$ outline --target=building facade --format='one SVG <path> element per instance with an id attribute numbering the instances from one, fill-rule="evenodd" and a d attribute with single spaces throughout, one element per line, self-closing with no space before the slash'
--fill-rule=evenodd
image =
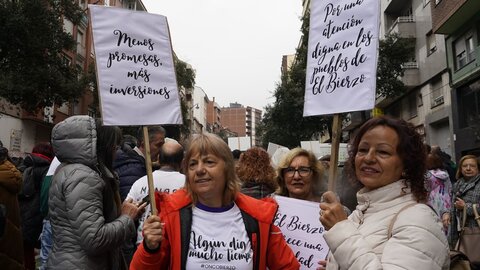
<path id="1" fill-rule="evenodd" d="M 251 138 L 251 146 L 261 146 L 261 139 L 257 135 L 257 130 L 261 120 L 262 115 L 262 111 L 258 109 L 249 106 L 245 107 L 241 104 L 237 103 L 230 103 L 230 107 L 222 107 L 221 110 L 221 123 L 224 128 L 236 133 L 238 137 L 242 137 L 246 136 Z"/>
<path id="2" fill-rule="evenodd" d="M 409 39 L 415 46 L 413 59 L 407 59 L 403 66 L 405 73 L 402 80 L 407 89 L 406 93 L 398 98 L 392 99 L 379 98 L 376 105 L 377 110 L 389 115 L 407 120 L 416 126 L 418 132 L 423 135 L 425 142 L 432 145 L 438 145 L 447 153 L 454 157 L 455 153 L 451 92 L 451 88 L 449 84 L 449 76 L 445 54 L 445 39 L 433 31 L 431 11 L 431 5 L 435 5 L 435 0 L 381 0 L 381 17 L 380 37 L 390 34 L 397 34 L 400 38 Z"/>
<path id="3" fill-rule="evenodd" d="M 94 116 L 98 116 L 97 107 L 94 103 L 93 87 L 86 89 L 84 95 L 77 100 L 65 103 L 60 106 L 55 105 L 50 107 L 46 107 L 35 114 L 28 113 L 19 106 L 12 105 L 0 98 L 0 139 L 4 145 L 9 149 L 11 157 L 20 157 L 30 152 L 36 143 L 46 141 L 50 141 L 51 131 L 54 125 L 72 115 L 84 114 Z M 78 5 L 84 12 L 81 22 L 77 25 L 64 18 L 64 30 L 73 36 L 77 43 L 75 50 L 69 51 L 64 51 L 62 56 L 66 64 L 75 66 L 87 73 L 90 67 L 94 62 L 94 54 L 91 28 L 88 17 L 88 4 L 94 4 L 119 7 L 135 10 L 146 11 L 146 10 L 141 0 L 79 0 Z"/>
<path id="4" fill-rule="evenodd" d="M 455 149 L 457 161 L 462 156 L 466 154 L 474 154 L 480 157 L 480 1 L 476 0 L 432 0 L 431 7 L 433 27 L 433 32 L 438 35 L 444 35 L 446 52 L 450 82 L 453 89 L 452 93 L 453 115 L 454 123 Z"/>
<path id="5" fill-rule="evenodd" d="M 221 108 L 215 100 L 214 96 L 211 101 L 208 102 L 207 109 L 207 130 L 208 132 L 217 134 L 222 130 L 221 119 Z"/>

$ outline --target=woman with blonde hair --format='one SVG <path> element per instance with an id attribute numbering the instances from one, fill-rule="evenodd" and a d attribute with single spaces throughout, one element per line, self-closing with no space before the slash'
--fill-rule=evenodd
<path id="1" fill-rule="evenodd" d="M 237 164 L 236 172 L 242 183 L 241 190 L 242 193 L 258 199 L 266 197 L 275 192 L 278 187 L 278 184 L 276 180 L 276 174 L 274 168 L 272 167 L 270 158 L 267 152 L 263 149 L 259 147 L 252 147 L 242 154 Z"/>
<path id="2" fill-rule="evenodd" d="M 301 148 L 294 148 L 285 155 L 279 164 L 277 170 L 277 178 L 279 185 L 278 195 L 299 199 L 315 202 L 320 202 L 322 193 L 321 186 L 323 179 L 323 167 L 312 152 Z"/>
<path id="3" fill-rule="evenodd" d="M 218 136 L 202 132 L 192 138 L 184 159 L 183 168 L 186 175 L 186 188 L 169 195 L 156 193 L 156 204 L 160 208 L 159 215 L 152 215 L 144 223 L 144 240 L 135 253 L 130 269 L 169 269 L 173 270 L 188 269 L 261 269 L 299 269 L 299 264 L 280 231 L 272 222 L 278 207 L 273 199 L 257 200 L 239 192 L 239 182 L 235 172 L 233 157 L 227 144 Z"/>

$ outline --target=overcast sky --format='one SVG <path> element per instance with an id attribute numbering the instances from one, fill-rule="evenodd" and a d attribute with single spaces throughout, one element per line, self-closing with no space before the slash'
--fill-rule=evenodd
<path id="1" fill-rule="evenodd" d="M 238 102 L 246 106 L 251 106 L 262 110 L 265 105 L 275 102 L 272 96 L 276 83 L 280 82 L 280 71 L 282 55 L 294 54 L 301 36 L 300 28 L 301 24 L 302 0 L 142 0 L 148 12 L 164 15 L 168 20 L 174 51 L 180 59 L 192 65 L 196 72 L 196 85 L 201 87 L 211 101 L 214 96 L 217 103 L 221 106 L 229 106 L 229 103 Z"/>

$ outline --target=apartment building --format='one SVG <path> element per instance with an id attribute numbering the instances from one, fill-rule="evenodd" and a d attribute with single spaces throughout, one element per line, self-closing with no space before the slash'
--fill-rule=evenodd
<path id="1" fill-rule="evenodd" d="M 377 110 L 389 115 L 407 120 L 416 126 L 418 132 L 422 134 L 426 143 L 439 146 L 450 155 L 455 156 L 451 91 L 449 83 L 449 76 L 445 54 L 445 39 L 432 30 L 432 10 L 431 6 L 440 0 L 381 0 L 381 19 L 380 34 L 381 38 L 388 34 L 396 33 L 399 37 L 408 39 L 415 44 L 414 58 L 406 60 L 403 66 L 405 73 L 402 79 L 407 88 L 406 93 L 398 98 L 392 99 L 378 98 L 376 104 Z"/>
<path id="2" fill-rule="evenodd" d="M 211 101 L 208 102 L 207 109 L 207 131 L 213 133 L 218 133 L 222 130 L 221 119 L 221 109 L 218 103 L 216 103 L 215 98 L 214 96 Z"/>
<path id="3" fill-rule="evenodd" d="M 476 0 L 431 0 L 431 7 L 433 31 L 436 35 L 443 35 L 446 47 L 446 56 L 451 86 L 453 87 L 452 94 L 453 116 L 454 121 L 455 153 L 457 159 L 466 154 L 471 154 L 480 155 L 480 1 Z"/>
<path id="4" fill-rule="evenodd" d="M 51 131 L 54 125 L 72 115 L 82 114 L 86 114 L 97 117 L 98 113 L 94 103 L 93 88 L 86 90 L 84 96 L 74 101 L 65 103 L 60 106 L 45 107 L 44 109 L 36 114 L 27 113 L 19 106 L 15 106 L 0 98 L 0 139 L 9 150 L 11 155 L 17 157 L 22 156 L 26 153 L 30 152 L 35 144 L 42 141 L 50 141 Z M 142 11 L 146 10 L 141 0 L 79 0 L 78 4 L 84 13 L 81 21 L 77 26 L 65 18 L 63 26 L 66 32 L 70 33 L 77 42 L 76 50 L 68 51 L 64 51 L 63 58 L 66 64 L 75 65 L 86 72 L 94 62 L 94 55 L 91 28 L 88 17 L 88 4 L 94 4 L 110 6 Z"/>
<path id="5" fill-rule="evenodd" d="M 237 133 L 237 137 L 242 137 L 247 136 L 251 138 L 251 146 L 261 146 L 261 141 L 257 134 L 257 130 L 261 120 L 262 115 L 262 111 L 258 109 L 249 106 L 245 107 L 241 104 L 237 103 L 230 103 L 230 107 L 222 107 L 221 110 L 222 121 L 221 122 L 223 127 L 233 132 Z"/>

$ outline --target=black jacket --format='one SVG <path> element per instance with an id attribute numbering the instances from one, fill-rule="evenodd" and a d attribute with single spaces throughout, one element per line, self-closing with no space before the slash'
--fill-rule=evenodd
<path id="1" fill-rule="evenodd" d="M 22 223 L 22 232 L 24 241 L 31 245 L 38 246 L 39 242 L 39 237 L 42 230 L 42 225 L 43 217 L 40 211 L 40 193 L 41 185 L 50 165 L 50 160 L 33 155 L 28 155 L 24 161 L 25 169 L 23 172 L 23 186 L 22 191 L 19 195 L 19 200 Z"/>
<path id="2" fill-rule="evenodd" d="M 115 171 L 118 175 L 120 183 L 120 192 L 121 200 L 124 201 L 130 190 L 132 185 L 136 181 L 140 178 L 146 175 L 145 159 L 133 150 L 125 151 L 119 149 L 116 153 L 116 157 L 114 162 L 113 167 Z"/>

